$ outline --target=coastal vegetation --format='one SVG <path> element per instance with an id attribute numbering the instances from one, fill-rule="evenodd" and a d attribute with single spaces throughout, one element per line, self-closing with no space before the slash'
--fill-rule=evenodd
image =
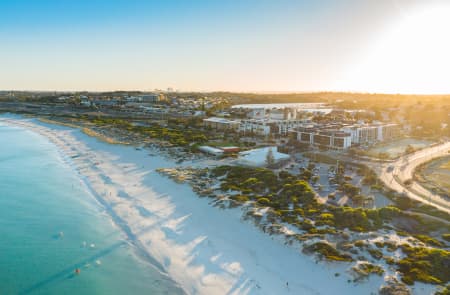
<path id="1" fill-rule="evenodd" d="M 94 118 L 89 121 L 97 126 L 106 126 L 109 128 L 118 128 L 126 130 L 131 133 L 135 133 L 157 139 L 164 140 L 176 146 L 185 146 L 196 143 L 202 143 L 207 141 L 208 137 L 202 132 L 198 130 L 189 128 L 185 124 L 184 128 L 177 126 L 165 127 L 159 124 L 153 123 L 149 123 L 144 126 L 140 125 L 134 125 L 127 120 L 111 118 Z M 182 123 L 176 122 L 180 125 Z"/>
<path id="2" fill-rule="evenodd" d="M 426 282 L 424 283 L 441 284 L 447 283 L 450 279 L 450 251 L 442 249 L 423 247 L 412 247 L 407 244 L 402 244 L 401 248 L 406 257 L 397 262 L 398 271 L 399 271 L 403 274 L 402 281 L 410 285 L 417 281 Z"/>
<path id="3" fill-rule="evenodd" d="M 371 263 L 367 262 L 362 262 L 355 265 L 357 266 L 352 267 L 353 272 L 354 272 L 358 275 L 358 279 L 361 279 L 366 277 L 372 274 L 376 274 L 376 275 L 380 276 L 384 274 L 384 271 L 382 267 L 378 265 L 375 265 Z"/>
<path id="4" fill-rule="evenodd" d="M 267 233 L 272 234 L 276 233 L 286 235 L 286 231 L 281 229 L 286 226 L 293 230 L 286 237 L 288 242 L 298 241 L 303 244 L 302 251 L 306 253 L 315 253 L 319 258 L 331 261 L 346 262 L 359 261 L 352 269 L 356 275 L 355 280 L 359 280 L 371 274 L 383 275 L 384 271 L 382 264 L 394 266 L 401 275 L 401 280 L 406 284 L 412 284 L 417 281 L 441 285 L 448 283 L 450 279 L 448 271 L 450 264 L 450 252 L 445 244 L 447 234 L 442 235 L 441 239 L 433 238 L 425 233 L 440 230 L 449 230 L 449 226 L 436 221 L 430 224 L 424 221 L 423 217 L 410 212 L 406 212 L 395 206 L 390 206 L 374 209 L 335 206 L 320 202 L 312 188 L 302 175 L 294 175 L 285 171 L 275 172 L 269 169 L 234 166 L 220 166 L 198 170 L 195 179 L 202 178 L 207 180 L 210 187 L 216 180 L 218 192 L 208 191 L 208 196 L 217 198 L 216 204 L 225 209 L 228 202 L 228 207 L 245 206 L 247 213 L 245 218 L 251 218 Z M 400 243 L 396 240 L 390 240 L 386 235 L 383 241 L 366 239 L 375 233 L 382 237 L 384 232 L 393 230 L 398 237 L 408 238 L 407 243 Z M 369 260 L 380 261 L 381 265 L 375 265 Z M 405 224 L 417 224 L 417 227 L 403 226 Z M 349 188 L 349 192 L 357 193 L 353 188 Z M 229 196 L 225 198 L 219 191 Z"/>
<path id="5" fill-rule="evenodd" d="M 310 253 L 314 252 L 319 254 L 320 256 L 325 258 L 329 260 L 340 261 L 353 261 L 353 259 L 350 255 L 341 253 L 335 248 L 331 245 L 327 243 L 323 242 L 318 242 L 304 247 L 303 250 L 306 253 Z"/>
<path id="6" fill-rule="evenodd" d="M 395 206 L 388 206 L 375 209 L 357 208 L 330 205 L 319 201 L 315 192 L 304 178 L 304 174 L 294 175 L 284 171 L 276 172 L 270 169 L 235 166 L 220 166 L 210 169 L 202 169 L 196 176 L 211 181 L 215 180 L 219 191 L 226 193 L 229 198 L 220 197 L 216 200 L 222 208 L 225 201 L 229 203 L 228 207 L 249 206 L 254 210 L 245 209 L 262 228 L 265 232 L 284 234 L 280 230 L 284 225 L 296 230 L 288 235 L 301 242 L 306 242 L 302 249 L 306 253 L 314 253 L 320 258 L 332 261 L 352 262 L 360 259 L 382 261 L 388 265 L 394 265 L 399 272 L 404 283 L 411 284 L 417 281 L 441 285 L 449 282 L 450 251 L 446 250 L 444 242 L 447 236 L 442 236 L 443 242 L 427 235 L 422 231 L 409 227 L 396 227 L 405 223 L 421 223 L 421 217 L 402 210 Z M 375 232 L 381 233 L 392 229 L 398 237 L 408 237 L 409 243 L 400 244 L 394 240 L 372 241 L 361 239 L 357 235 L 368 236 Z M 358 263 L 354 270 L 360 278 L 374 273 L 380 276 L 385 270 L 380 266 L 368 263 Z M 343 182 L 347 193 L 357 195 L 360 189 Z M 425 231 L 436 230 L 443 227 L 448 229 L 448 225 L 437 222 Z M 209 191 L 208 196 L 213 197 L 221 195 Z M 394 255 L 398 250 L 404 254 L 399 258 Z M 372 172 L 362 170 L 371 178 Z M 347 239 L 346 243 L 338 242 L 341 238 Z M 255 213 L 264 209 L 265 214 Z M 270 223 L 264 225 L 263 219 Z"/>

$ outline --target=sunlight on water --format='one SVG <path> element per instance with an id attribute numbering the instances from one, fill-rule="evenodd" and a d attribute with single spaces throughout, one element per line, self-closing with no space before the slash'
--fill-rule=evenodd
<path id="1" fill-rule="evenodd" d="M 135 255 L 132 246 L 126 241 L 121 233 L 112 223 L 109 217 L 84 188 L 73 169 L 62 161 L 55 147 L 44 138 L 25 130 L 0 124 L 0 232 L 1 236 L 0 249 L 0 294 L 175 294 L 180 293 L 172 282 L 152 268 L 152 266 Z M 74 271 L 79 268 L 79 275 Z"/>

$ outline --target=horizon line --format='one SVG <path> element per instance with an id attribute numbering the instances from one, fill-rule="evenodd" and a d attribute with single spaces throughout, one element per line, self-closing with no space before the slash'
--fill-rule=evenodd
<path id="1" fill-rule="evenodd" d="M 311 94 L 332 93 L 353 94 L 376 95 L 391 95 L 406 96 L 410 95 L 415 96 L 450 96 L 450 93 L 405 93 L 381 92 L 359 91 L 331 90 L 325 90 L 303 91 L 278 90 L 278 91 L 273 90 L 263 91 L 265 90 L 255 91 L 244 91 L 222 90 L 179 90 L 169 91 L 156 88 L 152 90 L 136 89 L 120 90 L 122 89 L 108 90 L 90 90 L 86 89 L 82 90 L 54 90 L 12 89 L 0 89 L 0 92 L 38 92 L 45 93 L 49 92 L 60 93 L 78 93 L 85 92 L 90 93 L 121 92 L 154 92 L 181 93 L 225 93 L 248 94 L 256 94 L 260 95 L 267 94 Z"/>

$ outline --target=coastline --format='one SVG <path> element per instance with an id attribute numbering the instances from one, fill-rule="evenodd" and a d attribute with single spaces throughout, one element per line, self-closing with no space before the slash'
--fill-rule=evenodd
<path id="1" fill-rule="evenodd" d="M 94 194 L 101 205 L 105 207 L 113 220 L 127 235 L 139 251 L 159 269 L 165 272 L 189 294 L 331 294 L 356 292 L 362 294 L 376 293 L 383 278 L 371 277 L 368 282 L 357 284 L 347 281 L 350 277 L 347 273 L 348 268 L 345 263 L 336 264 L 322 262 L 318 264 L 312 258 L 301 253 L 298 249 L 284 245 L 283 241 L 260 232 L 250 223 L 241 221 L 241 209 L 230 209 L 222 210 L 211 206 L 207 199 L 198 197 L 187 184 L 179 184 L 158 174 L 154 169 L 176 167 L 175 163 L 159 156 L 149 156 L 147 150 L 136 150 L 132 147 L 106 144 L 86 135 L 77 129 L 61 128 L 27 119 L 13 119 L 8 122 L 41 134 L 46 137 L 58 147 L 64 159 L 77 170 L 84 182 Z M 340 277 L 335 277 L 335 273 L 340 273 Z"/>

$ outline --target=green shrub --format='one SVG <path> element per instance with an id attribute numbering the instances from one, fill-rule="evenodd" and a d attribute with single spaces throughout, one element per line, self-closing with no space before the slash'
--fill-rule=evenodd
<path id="1" fill-rule="evenodd" d="M 435 295 L 450 295 L 450 285 L 446 285 L 448 286 L 444 287 L 436 292 Z"/>
<path id="2" fill-rule="evenodd" d="M 376 247 L 379 248 L 383 248 L 384 247 L 384 243 L 382 242 L 377 242 L 379 241 L 375 242 Z"/>
<path id="3" fill-rule="evenodd" d="M 298 208 L 294 209 L 294 211 L 297 215 L 302 216 L 304 216 L 304 210 L 301 208 Z"/>
<path id="4" fill-rule="evenodd" d="M 245 203 L 245 202 L 249 201 L 249 197 L 245 195 L 234 195 L 236 196 L 231 196 L 230 198 L 236 201 L 241 203 Z"/>
<path id="5" fill-rule="evenodd" d="M 310 253 L 314 252 L 319 254 L 323 257 L 329 260 L 342 261 L 351 261 L 353 260 L 351 256 L 346 254 L 341 253 L 335 248 L 331 245 L 327 243 L 323 242 L 318 242 L 307 246 L 303 248 L 303 252 Z"/>
<path id="6" fill-rule="evenodd" d="M 365 246 L 365 242 L 361 240 L 357 240 L 359 241 L 354 242 L 354 245 L 359 248 L 361 248 Z"/>
<path id="7" fill-rule="evenodd" d="M 426 244 L 431 245 L 429 246 L 444 247 L 444 245 L 439 241 L 426 235 L 414 235 L 414 237 Z"/>
<path id="8" fill-rule="evenodd" d="M 269 206 L 271 202 L 270 201 L 268 198 L 262 197 L 263 198 L 259 198 L 257 201 L 260 205 L 267 206 Z"/>
<path id="9" fill-rule="evenodd" d="M 427 283 L 436 284 L 448 283 L 450 279 L 450 251 L 441 249 L 417 247 L 412 247 L 406 244 L 401 245 L 402 250 L 407 256 L 399 261 L 397 263 L 397 269 L 403 276 L 402 280 L 407 284 L 411 284 L 415 281 L 419 281 Z"/>
<path id="10" fill-rule="evenodd" d="M 382 258 L 383 257 L 383 253 L 380 250 L 376 249 L 369 249 L 368 251 L 370 255 L 374 258 L 378 260 Z"/>
<path id="11" fill-rule="evenodd" d="M 382 267 L 367 262 L 365 263 L 361 263 L 356 266 L 352 268 L 352 270 L 361 275 L 366 276 L 372 274 L 376 274 L 380 276 L 384 273 L 384 269 Z"/>

